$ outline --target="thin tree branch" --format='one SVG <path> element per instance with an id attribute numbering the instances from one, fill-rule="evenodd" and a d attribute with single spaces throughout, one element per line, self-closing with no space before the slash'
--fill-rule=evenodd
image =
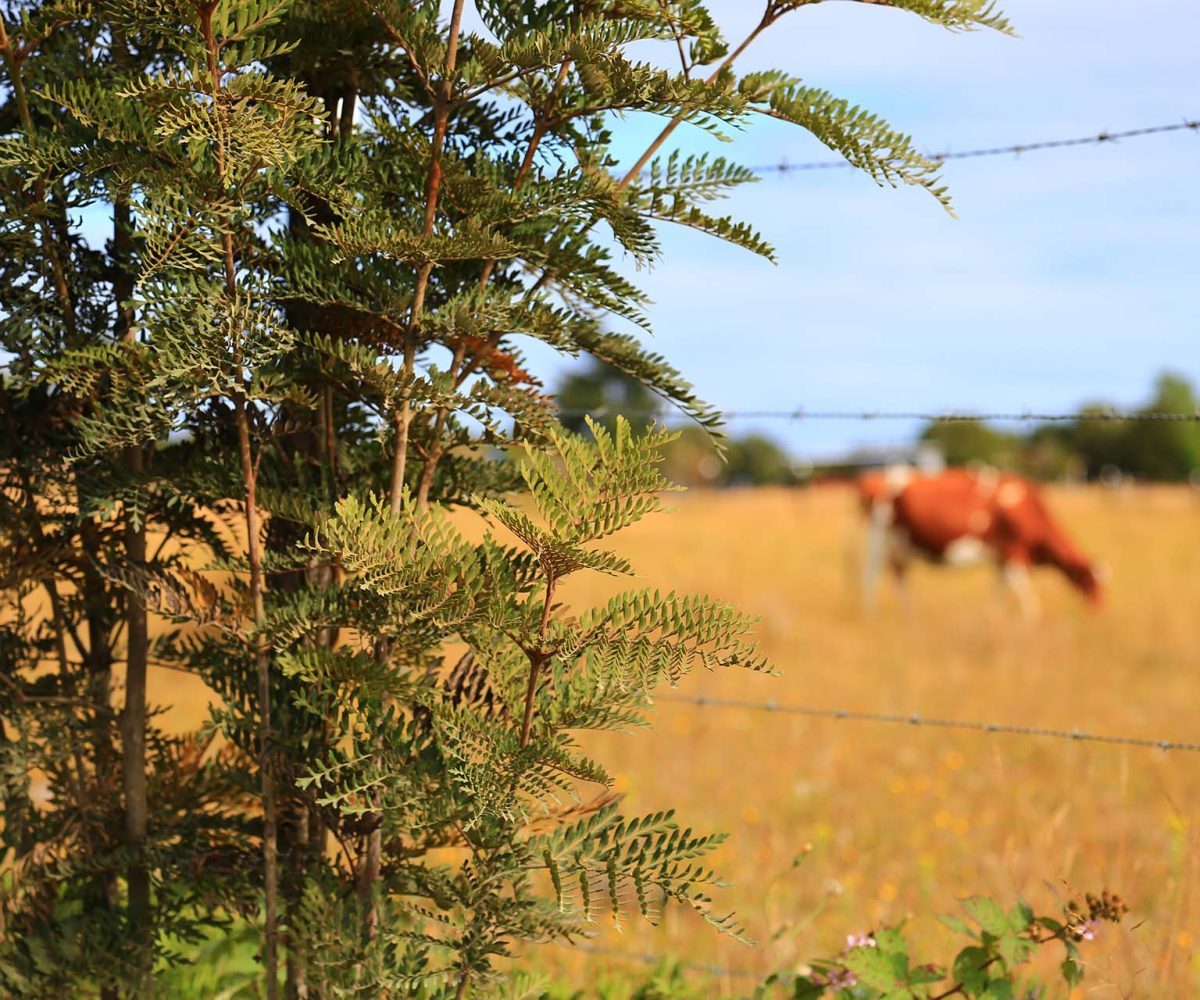
<path id="1" fill-rule="evenodd" d="M 443 77 L 433 98 L 434 126 L 427 179 L 425 207 L 422 233 L 426 236 L 432 235 L 434 230 L 442 177 L 442 157 L 449 116 L 452 109 L 453 75 L 456 68 L 464 0 L 455 0 L 451 16 Z M 405 335 L 402 368 L 406 379 L 411 380 L 414 370 L 418 334 L 433 265 L 432 261 L 422 264 L 418 270 L 409 319 Z M 399 509 L 402 494 L 412 413 L 411 400 L 405 396 L 397 418 L 396 437 L 396 453 L 392 470 L 391 505 L 393 512 Z"/>
<path id="2" fill-rule="evenodd" d="M 263 959 L 267 1000 L 278 1000 L 278 913 L 277 796 L 272 765 L 271 700 L 269 656 L 261 630 L 265 624 L 264 591 L 256 498 L 258 464 L 253 454 L 240 339 L 234 344 L 234 367 L 239 387 L 233 398 L 243 479 L 249 586 L 254 620 L 259 710 L 259 743 L 262 799 L 263 803 L 264 925 Z M 222 83 L 219 63 L 220 47 L 213 34 L 212 17 L 216 7 L 216 0 L 196 5 L 207 55 L 212 99 L 217 110 L 216 157 L 219 182 L 224 189 L 228 176 L 224 131 L 219 119 Z M 236 269 L 232 231 L 228 219 L 221 235 L 226 295 L 232 307 L 237 295 Z"/>
<path id="3" fill-rule="evenodd" d="M 618 190 L 623 190 L 629 186 L 659 149 L 685 119 L 683 115 L 678 115 L 668 124 L 650 144 L 617 186 Z M 758 36 L 781 16 L 773 12 L 770 4 L 760 21 L 735 49 L 727 56 L 705 81 L 706 85 L 714 83 L 725 70 L 756 40 Z"/>
<path id="4" fill-rule="evenodd" d="M 550 612 L 556 586 L 556 579 L 552 574 L 548 574 L 539 633 L 539 649 L 534 653 L 529 655 L 530 663 L 530 674 L 526 693 L 520 743 L 521 748 L 527 747 L 530 738 L 537 684 L 541 668 L 548 657 L 545 647 L 545 639 L 548 628 Z"/>

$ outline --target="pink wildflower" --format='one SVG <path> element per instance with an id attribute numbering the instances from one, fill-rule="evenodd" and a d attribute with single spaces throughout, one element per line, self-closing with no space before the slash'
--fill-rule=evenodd
<path id="1" fill-rule="evenodd" d="M 830 970 L 824 978 L 824 985 L 834 989 L 851 987 L 857 984 L 857 977 L 850 971 L 841 967 Z"/>

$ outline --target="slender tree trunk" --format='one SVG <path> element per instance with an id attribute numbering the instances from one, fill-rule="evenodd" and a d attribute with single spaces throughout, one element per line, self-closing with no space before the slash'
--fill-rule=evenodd
<path id="1" fill-rule="evenodd" d="M 134 947 L 139 951 L 139 996 L 150 997 L 154 994 L 152 970 L 154 950 L 150 876 L 145 856 L 149 812 L 146 769 L 148 618 L 143 596 L 137 589 L 131 589 L 126 596 L 126 668 L 125 702 L 120 721 L 123 751 L 124 829 L 125 839 L 132 853 L 127 871 L 129 912 Z M 136 580 L 146 561 L 146 535 L 144 522 L 135 522 L 127 515 L 125 530 L 126 558 Z M 131 447 L 126 450 L 126 462 L 131 475 L 139 476 L 144 466 L 141 448 Z"/>
<path id="2" fill-rule="evenodd" d="M 287 900 L 289 907 L 299 907 L 303 888 L 304 870 L 309 863 L 310 835 L 309 809 L 300 804 L 293 815 L 294 828 L 290 841 L 289 872 Z M 307 978 L 306 957 L 303 948 L 297 946 L 297 940 L 289 925 L 286 961 L 286 984 L 285 995 L 288 1000 L 308 1000 L 309 994 Z"/>
<path id="3" fill-rule="evenodd" d="M 111 645 L 112 608 L 109 584 L 86 556 L 82 561 L 81 594 L 87 639 L 85 647 L 75 640 L 84 666 L 87 697 L 93 707 L 95 717 L 93 732 L 94 745 L 91 757 L 93 772 L 89 796 L 102 794 L 116 783 L 116 760 L 112 738 L 113 651 Z M 94 878 L 95 905 L 106 911 L 116 911 L 119 905 L 119 890 L 115 873 L 105 871 Z M 85 553 L 96 552 L 102 544 L 94 521 L 88 519 L 81 524 L 79 540 Z M 99 847 L 106 850 L 123 838 L 118 828 L 102 831 Z M 82 754 L 76 746 L 75 757 L 81 791 L 88 787 L 88 778 Z M 103 983 L 100 988 L 101 1000 L 118 1000 L 117 986 Z"/>
<path id="4" fill-rule="evenodd" d="M 256 468 L 253 460 L 246 398 L 240 393 L 235 399 L 236 416 L 245 496 L 245 515 L 249 569 L 249 585 L 256 636 L 256 658 L 260 723 L 259 728 L 261 791 L 263 807 L 264 923 L 263 961 L 266 974 L 266 991 L 268 1000 L 278 1000 L 278 917 L 277 796 L 272 762 L 273 748 L 269 654 L 260 631 L 265 623 L 264 594 L 256 494 Z"/>
<path id="5" fill-rule="evenodd" d="M 145 857 L 149 810 L 146 772 L 147 670 L 149 642 L 147 609 L 140 588 L 140 576 L 146 565 L 146 527 L 143 519 L 129 510 L 125 511 L 124 540 L 126 560 L 135 584 L 126 594 L 126 668 L 125 701 L 120 720 L 122 743 L 122 780 L 124 796 L 124 838 L 132 856 L 127 870 L 129 916 L 133 945 L 138 954 L 138 979 L 136 996 L 153 997 L 154 925 L 151 906 L 151 880 Z M 136 341 L 131 300 L 134 290 L 132 250 L 132 216 L 128 199 L 119 197 L 114 204 L 114 275 L 113 288 L 117 314 L 117 334 L 122 342 L 132 346 Z M 144 470 L 145 453 L 139 445 L 124 448 L 124 461 L 131 478 L 137 483 Z"/>
<path id="6" fill-rule="evenodd" d="M 557 581 L 553 575 L 547 577 L 539 634 L 539 649 L 534 653 L 529 654 L 530 672 L 525 699 L 520 741 L 520 747 L 526 747 L 530 739 L 535 706 L 537 687 L 540 671 L 547 658 L 544 648 Z"/>

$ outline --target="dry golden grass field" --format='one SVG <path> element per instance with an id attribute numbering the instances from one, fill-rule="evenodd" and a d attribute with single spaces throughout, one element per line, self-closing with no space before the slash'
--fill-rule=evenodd
<path id="1" fill-rule="evenodd" d="M 659 929 L 637 922 L 599 929 L 598 948 L 665 954 L 762 974 L 839 951 L 847 934 L 908 919 L 919 960 L 948 960 L 955 942 L 931 915 L 954 910 L 959 896 L 984 892 L 1008 904 L 1018 895 L 1045 909 L 1070 891 L 1112 888 L 1133 907 L 1126 921 L 1085 946 L 1087 997 L 1186 997 L 1200 994 L 1200 754 L 662 703 L 653 730 L 595 738 L 589 744 L 615 775 L 631 812 L 674 806 L 692 826 L 731 832 L 714 865 L 733 883 L 719 901 L 740 914 L 759 946 L 751 948 L 717 936 L 684 913 L 669 911 Z M 1144 737 L 1200 741 L 1200 494 L 1187 489 L 1139 488 L 1119 494 L 1090 488 L 1052 490 L 1050 506 L 1084 550 L 1110 565 L 1106 608 L 1091 613 L 1051 570 L 1034 574 L 1045 616 L 1028 625 L 997 598 L 991 572 L 915 567 L 908 616 L 886 587 L 879 613 L 865 620 L 858 611 L 847 562 L 857 523 L 848 490 L 695 493 L 675 500 L 676 513 L 654 517 L 627 533 L 621 546 L 650 586 L 712 593 L 762 617 L 760 637 L 782 675 L 700 674 L 685 680 L 680 692 L 857 710 L 896 712 Z M 549 947 L 534 953 L 539 967 L 585 976 L 625 960 Z M 188 701 L 177 720 L 195 719 L 203 695 L 163 676 L 150 694 L 161 703 Z M 623 582 L 581 577 L 566 587 L 561 597 L 577 607 L 606 595 Z M 749 991 L 753 980 L 720 976 L 712 981 L 713 996 Z"/>

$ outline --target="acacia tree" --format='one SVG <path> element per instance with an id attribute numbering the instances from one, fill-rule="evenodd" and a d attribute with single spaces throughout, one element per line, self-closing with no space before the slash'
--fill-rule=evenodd
<path id="1" fill-rule="evenodd" d="M 5 846 L 11 853 L 0 975 L 8 992 L 30 995 L 94 988 L 143 996 L 196 933 L 237 916 L 258 922 L 267 996 L 461 996 L 488 983 L 513 940 L 574 939 L 600 906 L 652 916 L 671 900 L 736 933 L 706 896 L 715 876 L 698 861 L 717 841 L 679 826 L 670 813 L 622 818 L 602 766 L 579 752 L 575 732 L 641 723 L 654 689 L 694 666 L 762 668 L 747 618 L 713 600 L 633 591 L 576 614 L 555 598 L 572 572 L 627 573 L 602 540 L 658 508 L 660 433 L 591 427 L 587 438 L 557 432 L 554 405 L 519 353 L 521 337 L 613 364 L 709 429 L 719 420 L 668 362 L 600 324 L 613 316 L 646 327 L 645 298 L 616 261 L 654 262 L 660 225 L 680 224 L 770 257 L 772 248 L 748 226 L 709 212 L 709 203 L 754 175 L 725 159 L 667 147 L 680 124 L 723 134 L 760 114 L 800 125 L 882 183 L 920 185 L 948 206 L 933 164 L 880 119 L 782 72 L 736 73 L 744 50 L 807 0 L 769 0 L 755 29 L 732 46 L 697 0 L 402 2 L 398 0 L 48 0 L 4 5 L 4 270 L 6 452 Z M 158 732 L 145 709 L 145 665 L 195 672 L 220 696 L 207 729 L 186 739 Z M 985 0 L 893 0 L 889 3 L 952 29 L 1009 27 Z M 614 135 L 631 112 L 662 116 L 666 127 L 631 167 L 621 171 Z M 114 757 L 113 664 L 126 662 L 120 769 Z M 476 542 L 447 511 L 469 507 L 493 526 Z M 113 236 L 100 251 L 81 221 L 105 216 Z M 655 43 L 678 64 L 666 69 L 632 55 Z M 51 805 L 37 803 L 30 775 L 49 782 Z M 520 466 L 493 458 L 497 447 L 520 452 Z M 504 499 L 519 484 L 530 501 Z"/>

